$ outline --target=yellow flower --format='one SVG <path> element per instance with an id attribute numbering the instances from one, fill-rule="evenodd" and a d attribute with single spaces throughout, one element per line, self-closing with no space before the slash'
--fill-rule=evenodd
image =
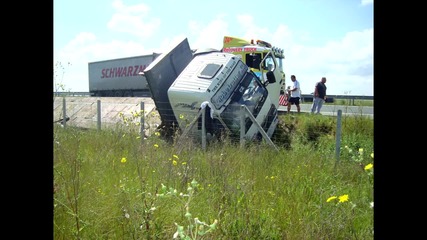
<path id="1" fill-rule="evenodd" d="M 188 163 L 186 162 L 182 162 L 182 165 L 186 165 Z"/>
<path id="2" fill-rule="evenodd" d="M 374 166 L 372 165 L 374 164 L 370 163 L 368 164 L 363 168 L 366 170 L 368 170 L 372 168 Z"/>
<path id="3" fill-rule="evenodd" d="M 177 159 L 179 159 L 179 157 L 178 156 L 174 154 L 173 157 Z"/>
<path id="4" fill-rule="evenodd" d="M 173 160 L 172 164 L 173 162 L 173 165 L 177 166 L 175 165 L 177 165 L 177 161 Z"/>
<path id="5" fill-rule="evenodd" d="M 371 158 L 374 158 L 374 153 L 371 153 L 371 156 L 370 154 Z"/>
<path id="6" fill-rule="evenodd" d="M 179 118 L 182 119 L 184 119 L 184 115 L 182 114 L 180 114 Z"/>
<path id="7" fill-rule="evenodd" d="M 154 144 L 154 147 L 157 148 L 160 146 L 158 144 Z"/>
<path id="8" fill-rule="evenodd" d="M 337 198 L 336 196 L 331 196 L 333 197 L 329 197 L 326 202 L 329 202 Z"/>
<path id="9" fill-rule="evenodd" d="M 122 163 L 125 163 L 127 160 L 124 156 L 121 160 Z"/>
<path id="10" fill-rule="evenodd" d="M 160 136 L 160 133 L 159 132 L 155 132 L 155 136 Z"/>
<path id="11" fill-rule="evenodd" d="M 364 148 L 359 148 L 359 153 L 362 154 L 364 150 L 362 149 Z"/>
<path id="12" fill-rule="evenodd" d="M 339 197 L 339 202 L 344 202 L 348 201 L 349 198 L 348 194 L 346 194 Z"/>

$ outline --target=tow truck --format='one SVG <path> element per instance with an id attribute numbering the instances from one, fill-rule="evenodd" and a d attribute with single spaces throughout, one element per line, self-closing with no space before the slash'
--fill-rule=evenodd
<path id="1" fill-rule="evenodd" d="M 279 99 L 280 95 L 284 95 L 286 92 L 285 74 L 283 69 L 284 49 L 270 45 L 270 43 L 263 40 L 259 40 L 252 39 L 248 40 L 241 38 L 229 36 L 224 36 L 223 41 L 223 47 L 221 51 L 234 54 L 240 57 L 245 64 L 260 78 L 262 83 L 266 86 L 270 97 L 277 108 L 279 107 Z M 279 82 L 270 83 L 267 79 L 267 74 L 273 74 L 275 79 Z"/>

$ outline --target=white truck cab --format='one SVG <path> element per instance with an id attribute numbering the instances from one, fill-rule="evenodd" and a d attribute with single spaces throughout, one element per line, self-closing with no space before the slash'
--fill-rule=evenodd
<path id="1" fill-rule="evenodd" d="M 152 95 L 157 107 L 165 107 L 165 100 L 169 105 L 171 111 L 163 111 L 164 113 L 168 112 L 169 116 L 163 116 L 162 119 L 170 119 L 183 130 L 197 117 L 204 104 L 209 106 L 210 110 L 209 129 L 210 133 L 214 134 L 218 131 L 226 129 L 234 136 L 240 136 L 242 113 L 245 117 L 245 139 L 262 138 L 259 128 L 260 125 L 270 138 L 274 132 L 278 122 L 278 114 L 276 105 L 272 103 L 265 85 L 243 61 L 236 55 L 215 50 L 192 53 L 192 59 L 184 58 L 187 64 L 184 68 L 181 60 L 181 70 L 175 66 L 173 58 L 179 58 L 180 53 L 188 56 L 189 46 L 186 52 L 184 46 L 188 46 L 186 38 L 182 43 L 163 56 L 159 56 L 144 72 L 149 85 L 153 85 Z M 192 128 L 192 133 L 200 136 L 201 130 L 200 126 Z M 154 94 L 160 90 L 168 92 L 166 97 L 162 94 Z M 244 105 L 248 111 L 242 111 L 241 105 Z M 255 118 L 256 122 L 252 121 L 251 115 Z M 271 73 L 270 77 L 275 77 Z M 162 80 L 166 84 L 161 84 Z M 179 69 L 174 71 L 170 69 Z M 173 113 L 173 117 L 169 114 Z"/>

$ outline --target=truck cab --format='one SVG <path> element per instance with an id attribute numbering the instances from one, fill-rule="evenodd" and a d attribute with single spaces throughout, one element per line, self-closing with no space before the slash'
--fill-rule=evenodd
<path id="1" fill-rule="evenodd" d="M 170 120 L 169 123 L 177 124 L 182 131 L 197 117 L 204 103 L 208 105 L 210 109 L 209 116 L 213 122 L 211 134 L 214 134 L 221 130 L 227 130 L 234 137 L 238 137 L 241 129 L 241 120 L 244 113 L 245 138 L 250 140 L 262 138 L 259 125 L 270 138 L 273 134 L 278 122 L 277 106 L 271 100 L 269 91 L 258 76 L 243 62 L 239 56 L 217 50 L 202 51 L 193 53 L 189 47 L 187 38 L 170 51 L 159 57 L 143 72 L 151 89 L 154 102 L 163 108 L 170 107 L 169 111 L 158 111 L 170 115 L 161 117 Z M 201 136 L 202 130 L 198 127 L 192 128 L 191 135 Z M 156 91 L 163 91 L 163 94 L 155 93 Z M 247 110 L 242 111 L 242 104 Z M 180 62 L 174 59 L 180 57 Z M 163 103 L 168 102 L 168 107 Z M 174 66 L 178 62 L 180 66 Z"/>

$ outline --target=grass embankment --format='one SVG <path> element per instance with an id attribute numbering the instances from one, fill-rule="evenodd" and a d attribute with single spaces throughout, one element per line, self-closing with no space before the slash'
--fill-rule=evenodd
<path id="1" fill-rule="evenodd" d="M 278 148 L 278 152 L 268 145 L 251 143 L 242 148 L 238 144 L 225 140 L 221 143 L 211 143 L 204 152 L 199 145 L 190 146 L 178 154 L 174 144 L 155 134 L 142 142 L 137 133 L 121 128 L 101 131 L 54 127 L 54 239 L 172 239 L 175 233 L 176 238 L 199 239 L 373 239 L 373 120 L 362 117 L 343 117 L 340 161 L 335 158 L 336 117 L 305 115 L 300 115 L 281 116 L 281 123 L 273 139 Z"/>
<path id="2" fill-rule="evenodd" d="M 362 106 L 360 107 L 366 106 L 373 107 L 374 102 L 373 100 L 357 99 L 351 100 L 353 99 L 334 99 L 336 100 L 332 103 L 326 103 L 324 104 L 331 105 L 336 105 L 353 106 Z"/>

